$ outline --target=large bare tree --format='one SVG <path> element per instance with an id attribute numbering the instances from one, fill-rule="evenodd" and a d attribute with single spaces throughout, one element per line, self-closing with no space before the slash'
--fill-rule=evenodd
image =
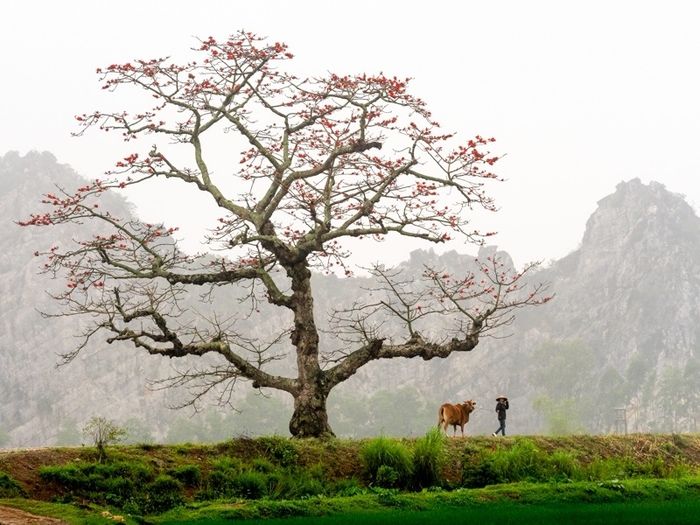
<path id="1" fill-rule="evenodd" d="M 330 391 L 370 361 L 400 357 L 429 359 L 472 350 L 485 333 L 511 321 L 513 309 L 546 301 L 541 288 L 524 285 L 523 274 L 491 258 L 460 277 L 427 267 L 421 279 L 409 281 L 393 269 L 373 267 L 375 290 L 370 299 L 331 312 L 332 325 L 346 346 L 320 350 L 311 278 L 313 270 L 350 272 L 346 240 L 403 236 L 427 243 L 441 243 L 456 237 L 479 244 L 484 236 L 468 224 L 473 209 L 496 209 L 482 186 L 496 177 L 489 169 L 498 159 L 486 150 L 493 139 L 476 138 L 462 142 L 441 130 L 422 101 L 408 93 L 406 81 L 381 74 L 300 78 L 282 71 L 278 65 L 292 58 L 286 47 L 242 31 L 221 42 L 208 37 L 192 52 L 198 57 L 179 65 L 168 59 L 138 60 L 97 70 L 105 90 L 136 89 L 148 109 L 113 112 L 97 111 L 76 117 L 81 126 L 78 136 L 91 127 L 118 134 L 134 145 L 133 153 L 119 160 L 107 176 L 70 192 L 63 188 L 43 198 L 49 210 L 32 216 L 22 225 L 98 224 L 101 233 L 46 251 L 45 271 L 68 276 L 67 290 L 57 298 L 63 303 L 62 315 L 85 315 L 93 321 L 80 347 L 64 357 L 69 362 L 91 338 L 106 333 L 107 342 L 127 341 L 151 354 L 172 357 L 215 355 L 219 359 L 207 369 L 185 372 L 176 381 L 197 383 L 200 395 L 216 387 L 227 389 L 239 379 L 249 380 L 255 388 L 279 389 L 294 396 L 294 411 L 288 428 L 297 437 L 331 435 L 325 403 Z M 175 228 L 113 215 L 100 198 L 106 193 L 151 181 L 183 185 L 206 196 L 221 216 L 206 238 L 211 248 L 206 255 L 191 256 L 178 249 Z M 296 353 L 296 370 L 285 376 L 270 372 L 270 364 L 278 355 L 256 334 L 241 334 L 214 314 L 206 320 L 187 316 L 181 299 L 218 290 L 244 289 L 252 301 L 261 299 L 290 312 L 290 326 L 266 341 L 278 342 L 286 332 Z M 449 316 L 454 328 L 442 338 L 424 337 L 417 327 L 433 316 Z M 391 316 L 404 331 L 389 337 L 381 332 Z M 227 171 L 212 169 L 213 161 Z"/>

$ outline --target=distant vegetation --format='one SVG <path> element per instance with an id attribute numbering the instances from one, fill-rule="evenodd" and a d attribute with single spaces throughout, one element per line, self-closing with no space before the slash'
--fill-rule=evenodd
<path id="1" fill-rule="evenodd" d="M 654 431 L 697 431 L 700 418 L 700 359 L 689 356 L 685 362 L 658 369 L 654 360 L 637 355 L 630 359 L 629 364 L 619 371 L 611 366 L 600 369 L 600 357 L 589 346 L 578 340 L 547 342 L 534 350 L 532 358 L 534 366 L 528 377 L 535 387 L 532 393 L 533 407 L 542 419 L 541 432 L 556 435 L 589 432 L 604 432 L 615 428 L 615 407 L 626 407 L 631 430 L 640 424 Z"/>
<path id="2" fill-rule="evenodd" d="M 103 464 L 96 448 L 38 450 L 0 455 L 0 498 L 23 496 L 69 504 L 92 505 L 118 516 L 156 516 L 175 508 L 179 509 L 171 517 L 185 513 L 237 518 L 332 514 L 367 504 L 390 508 L 423 510 L 480 501 L 498 487 L 511 487 L 497 498 L 542 498 L 536 494 L 557 492 L 565 501 L 617 501 L 634 495 L 634 499 L 700 496 L 700 436 L 578 436 L 555 438 L 534 437 L 451 439 L 433 430 L 416 440 L 381 437 L 365 440 L 293 440 L 277 437 L 233 440 L 211 446 L 188 444 L 171 446 L 151 445 L 111 446 Z M 217 505 L 237 501 L 235 508 L 227 505 L 225 512 Z"/>

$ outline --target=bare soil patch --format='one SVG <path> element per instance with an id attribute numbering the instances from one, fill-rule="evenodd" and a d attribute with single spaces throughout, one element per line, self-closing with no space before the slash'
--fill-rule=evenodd
<path id="1" fill-rule="evenodd" d="M 67 523 L 58 519 L 34 515 L 18 509 L 0 506 L 0 525 L 64 525 Z"/>

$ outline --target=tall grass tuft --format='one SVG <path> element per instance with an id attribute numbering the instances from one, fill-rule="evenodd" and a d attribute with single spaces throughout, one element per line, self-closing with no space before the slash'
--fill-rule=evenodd
<path id="1" fill-rule="evenodd" d="M 545 454 L 539 450 L 531 440 L 521 440 L 508 450 L 497 451 L 490 459 L 492 469 L 501 482 L 530 481 L 539 481 L 547 478 L 547 459 Z"/>
<path id="2" fill-rule="evenodd" d="M 415 446 L 413 456 L 413 485 L 418 489 L 442 485 L 442 469 L 445 463 L 446 457 L 446 436 L 437 428 L 431 428 L 424 437 L 417 440 Z"/>
<path id="3" fill-rule="evenodd" d="M 258 437 L 257 441 L 261 446 L 271 460 L 284 467 L 290 467 L 295 465 L 298 459 L 299 455 L 297 448 L 290 440 L 279 436 Z"/>
<path id="4" fill-rule="evenodd" d="M 361 449 L 360 454 L 367 474 L 371 483 L 385 488 L 400 487 L 405 487 L 409 485 L 412 477 L 412 456 L 410 450 L 398 441 L 381 436 L 367 442 Z"/>
<path id="5" fill-rule="evenodd" d="M 144 513 L 160 513 L 180 505 L 184 502 L 183 486 L 181 482 L 174 478 L 168 475 L 160 475 L 152 482 L 145 486 L 144 490 L 140 494 L 138 498 L 139 503 L 137 508 Z"/>
<path id="6" fill-rule="evenodd" d="M 568 480 L 585 479 L 586 473 L 578 460 L 569 452 L 559 451 L 549 454 L 541 450 L 529 439 L 521 439 L 508 449 L 499 449 L 489 453 L 483 451 L 465 450 L 465 457 L 463 465 L 462 484 L 468 487 L 482 487 L 488 485 L 523 481 L 540 482 Z"/>
<path id="7" fill-rule="evenodd" d="M 171 476 L 180 482 L 186 487 L 195 488 L 200 486 L 202 478 L 201 470 L 199 466 L 195 464 L 187 464 L 172 469 L 168 471 Z"/>

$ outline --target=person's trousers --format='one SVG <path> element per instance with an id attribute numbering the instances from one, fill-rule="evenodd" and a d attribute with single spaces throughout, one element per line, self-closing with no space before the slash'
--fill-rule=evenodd
<path id="1" fill-rule="evenodd" d="M 503 437 L 506 435 L 506 420 L 504 419 L 499 419 L 499 423 L 500 425 L 498 429 L 495 432 L 496 436 L 500 431 Z"/>

